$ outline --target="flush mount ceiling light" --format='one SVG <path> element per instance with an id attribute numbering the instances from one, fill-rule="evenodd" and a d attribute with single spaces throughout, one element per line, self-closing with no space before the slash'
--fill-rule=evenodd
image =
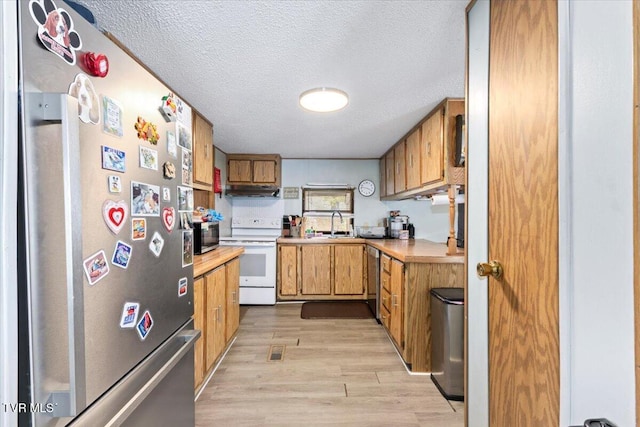
<path id="1" fill-rule="evenodd" d="M 348 104 L 348 95 L 343 91 L 333 88 L 326 88 L 322 87 L 309 90 L 304 92 L 300 95 L 299 102 L 302 108 L 309 111 L 316 112 L 332 112 L 340 110 Z"/>

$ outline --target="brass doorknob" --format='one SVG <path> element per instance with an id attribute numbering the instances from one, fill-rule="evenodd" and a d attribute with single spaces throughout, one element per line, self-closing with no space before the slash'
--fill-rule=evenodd
<path id="1" fill-rule="evenodd" d="M 491 275 L 496 279 L 500 279 L 503 274 L 503 268 L 500 262 L 495 260 L 493 260 L 486 263 L 477 263 L 477 275 L 484 277 Z"/>

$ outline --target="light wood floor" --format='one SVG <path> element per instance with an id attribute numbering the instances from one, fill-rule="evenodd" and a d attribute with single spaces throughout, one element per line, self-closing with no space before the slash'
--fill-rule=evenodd
<path id="1" fill-rule="evenodd" d="M 236 340 L 196 403 L 196 426 L 414 426 L 447 427 L 463 426 L 463 402 L 450 402 L 443 398 L 428 376 L 408 375 L 381 326 L 371 319 L 325 320 L 306 320 L 300 318 L 300 304 L 283 304 L 274 306 L 260 306 L 242 307 L 240 328 Z M 267 361 L 270 345 L 285 345 L 284 361 Z"/>

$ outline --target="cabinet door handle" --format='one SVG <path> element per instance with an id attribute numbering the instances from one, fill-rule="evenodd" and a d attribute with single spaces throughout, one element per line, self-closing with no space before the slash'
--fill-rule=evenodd
<path id="1" fill-rule="evenodd" d="M 236 302 L 236 291 L 232 291 L 232 303 L 235 304 Z"/>
<path id="2" fill-rule="evenodd" d="M 289 265 L 288 268 L 287 276 L 290 278 L 291 276 L 291 265 Z"/>
<path id="3" fill-rule="evenodd" d="M 427 145 L 427 153 L 430 157 L 431 153 L 431 142 L 428 142 Z"/>
<path id="4" fill-rule="evenodd" d="M 399 162 L 396 162 L 396 174 L 399 174 L 399 170 L 400 164 Z"/>
<path id="5" fill-rule="evenodd" d="M 412 168 L 413 166 L 413 156 L 411 153 L 409 156 L 409 163 Z"/>
<path id="6" fill-rule="evenodd" d="M 394 293 L 394 295 L 392 295 L 392 306 L 395 306 L 393 307 L 397 306 L 396 299 L 397 301 L 397 297 Z"/>
<path id="7" fill-rule="evenodd" d="M 219 305 L 217 309 L 217 320 L 220 324 L 221 320 L 220 318 L 221 314 L 221 306 Z"/>

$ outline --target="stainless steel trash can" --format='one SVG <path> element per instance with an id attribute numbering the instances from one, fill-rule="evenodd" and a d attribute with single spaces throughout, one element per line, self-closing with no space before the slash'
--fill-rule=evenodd
<path id="1" fill-rule="evenodd" d="M 451 400 L 464 400 L 464 288 L 433 288 L 431 292 L 431 300 L 430 304 L 431 312 L 431 379 L 446 399 Z"/>

